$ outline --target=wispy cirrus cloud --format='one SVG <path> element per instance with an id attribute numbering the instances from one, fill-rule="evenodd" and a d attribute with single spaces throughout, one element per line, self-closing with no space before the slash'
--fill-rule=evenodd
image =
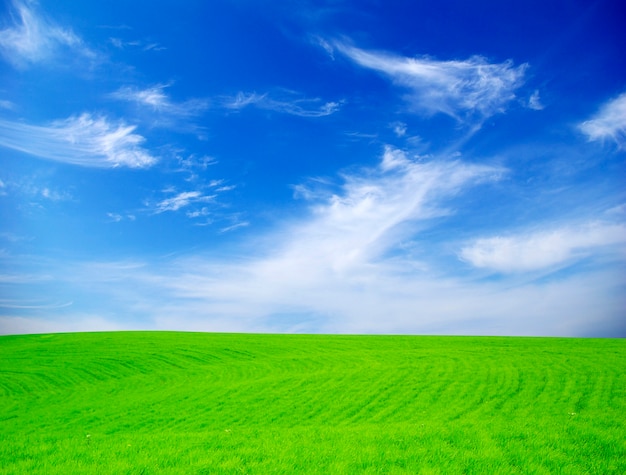
<path id="1" fill-rule="evenodd" d="M 15 104 L 13 102 L 6 100 L 0 100 L 0 108 L 4 109 L 11 110 L 15 108 Z"/>
<path id="2" fill-rule="evenodd" d="M 125 214 L 125 215 L 118 213 L 114 213 L 110 212 L 106 214 L 107 217 L 110 222 L 120 222 L 126 220 L 131 221 L 135 221 L 137 217 L 133 214 Z"/>
<path id="3" fill-rule="evenodd" d="M 295 93 L 288 91 L 278 95 L 280 97 L 273 97 L 269 94 L 246 93 L 240 92 L 233 97 L 222 98 L 222 106 L 228 109 L 235 110 L 240 110 L 252 106 L 262 109 L 303 117 L 322 117 L 330 115 L 338 111 L 341 106 L 342 102 L 324 102 L 318 98 L 303 98 Z"/>
<path id="4" fill-rule="evenodd" d="M 379 166 L 343 175 L 344 182 L 335 193 L 314 193 L 306 195 L 313 200 L 310 216 L 286 226 L 264 238 L 255 238 L 254 244 L 256 257 L 223 262 L 197 257 L 174 262 L 169 278 L 162 281 L 168 292 L 173 294 L 175 299 L 201 301 L 209 314 L 230 316 L 236 324 L 237 319 L 259 319 L 258 325 L 263 326 L 268 315 L 292 312 L 295 316 L 306 313 L 328 316 L 334 322 L 328 322 L 329 328 L 342 331 L 362 320 L 362 330 L 377 323 L 370 320 L 374 314 L 383 315 L 394 311 L 399 281 L 405 280 L 403 287 L 410 286 L 407 277 L 424 266 L 418 261 L 410 259 L 398 261 L 394 254 L 402 251 L 402 244 L 418 228 L 439 217 L 452 213 L 449 200 L 470 187 L 498 179 L 504 171 L 497 167 L 445 160 L 421 163 L 410 158 L 402 151 L 387 147 Z M 372 305 L 364 315 L 357 316 L 365 301 Z M 429 278 L 420 277 L 414 282 L 418 287 Z M 406 308 L 398 318 L 407 318 Z"/>
<path id="5" fill-rule="evenodd" d="M 164 91 L 170 86 L 166 84 L 160 84 L 144 89 L 128 86 L 121 88 L 117 91 L 111 94 L 111 97 L 120 100 L 133 103 L 143 107 L 147 107 L 152 111 L 162 114 L 169 115 L 181 118 L 195 116 L 201 113 L 209 107 L 208 101 L 200 99 L 193 99 L 181 102 L 175 102 Z"/>
<path id="6" fill-rule="evenodd" d="M 146 139 L 135 132 L 136 126 L 128 125 L 121 121 L 111 121 L 104 117 L 94 117 L 88 113 L 53 122 L 46 126 L 32 125 L 20 122 L 0 120 L 0 146 L 15 150 L 41 158 L 80 166 L 109 168 L 114 167 L 146 168 L 154 164 L 158 159 L 142 146 Z"/>
<path id="7" fill-rule="evenodd" d="M 37 177 L 23 177 L 18 180 L 13 180 L 6 182 L 0 181 L 0 196 L 10 195 L 18 197 L 34 205 L 36 205 L 44 201 L 55 202 L 70 201 L 74 199 L 71 192 L 67 190 L 61 189 L 54 185 L 46 183 L 39 183 Z"/>
<path id="8" fill-rule="evenodd" d="M 224 233 L 231 232 L 238 229 L 249 226 L 250 223 L 247 221 L 238 221 L 233 224 L 221 228 L 219 232 Z"/>
<path id="9" fill-rule="evenodd" d="M 112 37 L 108 40 L 113 46 L 119 49 L 124 49 L 128 48 L 139 49 L 143 51 L 162 51 L 168 49 L 156 42 L 150 42 L 138 40 L 133 40 L 127 41 L 117 37 Z"/>
<path id="10" fill-rule="evenodd" d="M 522 85 L 527 63 L 515 67 L 511 60 L 500 63 L 490 63 L 482 56 L 473 56 L 465 60 L 453 60 L 443 61 L 425 57 L 410 58 L 397 55 L 393 53 L 360 49 L 345 42 L 333 42 L 332 47 L 360 66 L 377 71 L 388 77 L 395 83 L 410 90 L 407 99 L 416 110 L 428 114 L 443 113 L 458 119 L 475 114 L 486 118 L 503 111 L 508 103 L 515 98 L 515 91 Z M 325 42 L 327 52 L 330 44 Z"/>
<path id="11" fill-rule="evenodd" d="M 71 52 L 73 56 L 77 55 L 84 58 L 95 59 L 97 55 L 90 48 L 86 46 L 82 39 L 70 29 L 62 27 L 44 17 L 38 10 L 36 1 L 28 1 L 12 0 L 13 11 L 10 24 L 7 28 L 0 30 L 0 51 L 4 58 L 15 66 L 21 68 L 38 63 L 51 61 L 64 52 Z"/>
<path id="12" fill-rule="evenodd" d="M 525 272 L 548 269 L 572 263 L 595 253 L 604 248 L 618 247 L 618 254 L 626 255 L 626 225 L 620 223 L 590 222 L 577 226 L 567 226 L 509 236 L 498 236 L 479 239 L 463 248 L 458 257 L 474 266 L 502 273 Z"/>
<path id="13" fill-rule="evenodd" d="M 592 141 L 598 141 L 611 140 L 615 142 L 619 149 L 626 149 L 626 92 L 602 105 L 597 113 L 590 119 L 581 123 L 578 128 Z"/>
<path id="14" fill-rule="evenodd" d="M 194 190 L 196 191 L 190 191 L 180 192 L 170 197 L 160 201 L 155 204 L 154 211 L 157 214 L 169 211 L 177 211 L 190 205 L 195 204 L 212 202 L 216 197 L 216 195 L 205 195 L 200 191 Z"/>
<path id="15" fill-rule="evenodd" d="M 217 161 L 212 157 L 206 156 L 198 157 L 191 155 L 184 157 L 178 157 L 181 168 L 174 171 L 189 173 L 188 177 L 184 179 L 185 184 L 182 188 L 177 186 L 167 186 L 143 201 L 143 208 L 130 213 L 109 213 L 109 218 L 116 222 L 126 218 L 122 215 L 131 216 L 135 220 L 135 212 L 151 216 L 167 213 L 178 213 L 183 214 L 192 221 L 194 226 L 206 226 L 224 222 L 228 223 L 239 222 L 239 213 L 228 211 L 229 205 L 221 200 L 227 192 L 234 190 L 237 186 L 229 183 L 225 180 L 216 178 L 206 179 L 206 169 Z"/>
<path id="16" fill-rule="evenodd" d="M 74 302 L 54 303 L 44 303 L 32 302 L 26 303 L 19 301 L 13 301 L 5 299 L 0 301 L 0 308 L 9 309 L 25 309 L 50 310 L 57 309 L 71 306 Z"/>
<path id="17" fill-rule="evenodd" d="M 404 151 L 386 146 L 379 166 L 343 175 L 344 184 L 335 192 L 309 193 L 309 197 L 316 201 L 312 206 L 312 219 L 306 223 L 299 223 L 289 234 L 293 237 L 279 253 L 276 262 L 294 269 L 318 269 L 320 273 L 341 274 L 372 265 L 379 259 L 383 259 L 401 241 L 411 234 L 413 224 L 426 222 L 434 218 L 449 214 L 453 211 L 443 204 L 458 193 L 477 184 L 499 180 L 505 169 L 488 165 L 470 164 L 452 160 L 428 161 L 422 162 L 411 159 Z"/>

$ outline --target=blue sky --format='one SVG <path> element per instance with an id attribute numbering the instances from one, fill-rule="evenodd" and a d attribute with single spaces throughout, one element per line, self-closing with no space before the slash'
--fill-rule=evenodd
<path id="1" fill-rule="evenodd" d="M 626 337 L 626 64 L 623 14 L 619 1 L 444 1 L 440 2 L 311 0 L 272 2 L 256 0 L 94 2 L 8 0 L 0 8 L 0 334 L 135 329 L 267 332 L 389 333 Z"/>

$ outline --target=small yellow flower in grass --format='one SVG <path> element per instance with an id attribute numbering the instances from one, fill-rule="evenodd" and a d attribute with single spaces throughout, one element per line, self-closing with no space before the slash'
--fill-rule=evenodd
<path id="1" fill-rule="evenodd" d="M 90 438 L 91 438 L 90 434 L 88 434 L 86 435 L 88 446 L 90 443 Z"/>

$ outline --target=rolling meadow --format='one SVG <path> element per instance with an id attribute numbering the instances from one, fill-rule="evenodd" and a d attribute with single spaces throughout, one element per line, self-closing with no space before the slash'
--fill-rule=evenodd
<path id="1" fill-rule="evenodd" d="M 617 339 L 223 334 L 160 332 L 113 332 L 11 336 L 0 336 L 0 473 L 5 474 L 362 474 L 626 474 L 626 341 Z"/>

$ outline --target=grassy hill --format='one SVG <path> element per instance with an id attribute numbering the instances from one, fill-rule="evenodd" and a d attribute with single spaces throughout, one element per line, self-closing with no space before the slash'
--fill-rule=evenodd
<path id="1" fill-rule="evenodd" d="M 626 341 L 587 339 L 217 334 L 159 332 L 124 332 L 14 336 L 0 336 L 0 474 L 235 474 L 347 473 L 413 474 L 497 473 L 626 474 Z"/>

